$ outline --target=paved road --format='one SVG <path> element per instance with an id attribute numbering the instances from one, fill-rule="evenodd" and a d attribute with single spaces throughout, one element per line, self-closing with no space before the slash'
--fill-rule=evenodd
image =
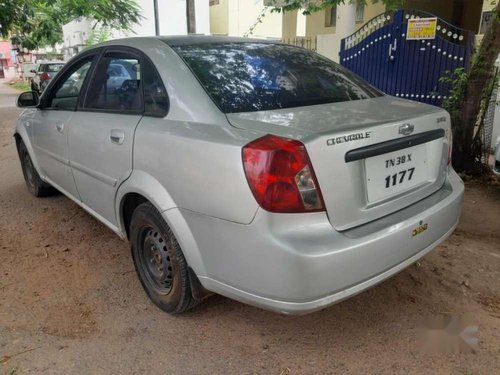
<path id="1" fill-rule="evenodd" d="M 20 91 L 13 88 L 5 84 L 6 81 L 4 79 L 0 79 L 0 108 L 4 108 L 15 107 L 16 100 L 18 95 L 19 95 Z"/>
<path id="2" fill-rule="evenodd" d="M 425 374 L 429 373 L 486 374 L 497 372 L 500 367 L 500 236 L 498 229 L 500 206 L 500 191 L 473 186 L 468 186 L 464 214 L 459 229 L 447 242 L 423 259 L 419 266 L 413 266 L 379 286 L 328 309 L 302 317 L 282 316 L 244 305 L 216 295 L 186 315 L 173 317 L 163 313 L 148 300 L 135 274 L 128 245 L 67 198 L 60 196 L 38 199 L 30 196 L 25 187 L 12 135 L 18 109 L 1 107 L 0 112 L 0 374 L 283 374 L 331 374 L 336 373 L 367 374 Z M 419 339 L 419 327 L 423 318 L 441 313 L 462 316 L 469 313 L 480 330 L 480 344 L 476 354 L 424 354 Z M 0 103 L 12 106 L 13 92 L 0 84 Z"/>

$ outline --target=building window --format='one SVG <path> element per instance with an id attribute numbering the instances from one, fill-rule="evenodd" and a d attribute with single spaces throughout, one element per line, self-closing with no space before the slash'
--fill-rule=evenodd
<path id="1" fill-rule="evenodd" d="M 356 22 L 360 22 L 364 21 L 365 2 L 365 0 L 358 0 L 356 4 Z"/>
<path id="2" fill-rule="evenodd" d="M 219 0 L 209 0 L 209 6 L 217 5 L 219 4 Z"/>
<path id="3" fill-rule="evenodd" d="M 332 8 L 327 8 L 325 11 L 325 27 L 334 27 L 336 26 L 337 12 L 337 7 L 330 7 Z"/>
<path id="4" fill-rule="evenodd" d="M 479 34 L 485 34 L 486 31 L 490 26 L 492 22 L 493 16 L 493 12 L 491 11 L 486 11 L 482 13 L 482 17 L 480 25 L 480 30 Z"/>

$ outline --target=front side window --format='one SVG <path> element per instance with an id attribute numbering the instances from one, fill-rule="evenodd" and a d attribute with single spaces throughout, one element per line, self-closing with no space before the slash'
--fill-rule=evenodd
<path id="1" fill-rule="evenodd" d="M 137 112 L 142 112 L 143 109 L 141 87 L 141 68 L 139 58 L 134 55 L 127 52 L 107 52 L 102 57 L 96 67 L 95 72 L 90 83 L 84 107 L 88 109 L 114 111 Z"/>
<path id="2" fill-rule="evenodd" d="M 65 110 L 75 110 L 77 106 L 79 96 L 84 82 L 93 60 L 95 56 L 93 55 L 79 61 L 72 69 L 66 73 L 64 78 L 60 81 L 58 81 L 47 103 L 47 106 L 54 109 Z"/>
<path id="3" fill-rule="evenodd" d="M 345 69 L 329 60 L 308 50 L 288 45 L 260 43 L 214 43 L 215 44 L 180 45 L 172 47 L 184 60 L 201 83 L 209 95 L 223 112 L 229 113 L 268 110 L 365 99 L 383 95 L 380 92 Z"/>

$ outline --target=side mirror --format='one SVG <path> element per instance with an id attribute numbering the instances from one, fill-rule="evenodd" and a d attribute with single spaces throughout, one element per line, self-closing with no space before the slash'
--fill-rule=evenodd
<path id="1" fill-rule="evenodd" d="M 33 91 L 30 91 L 20 94 L 17 100 L 17 107 L 24 108 L 30 107 L 34 107 L 38 106 L 39 102 L 39 96 L 37 92 Z"/>
<path id="2" fill-rule="evenodd" d="M 36 73 L 36 70 L 32 69 L 31 71 L 30 69 L 30 73 Z"/>

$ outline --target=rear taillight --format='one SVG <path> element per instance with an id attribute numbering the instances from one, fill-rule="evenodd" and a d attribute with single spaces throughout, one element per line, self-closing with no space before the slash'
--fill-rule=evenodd
<path id="1" fill-rule="evenodd" d="M 42 73 L 40 76 L 40 80 L 41 80 L 45 81 L 50 79 L 50 75 L 46 72 Z"/>
<path id="2" fill-rule="evenodd" d="M 324 211 L 324 205 L 320 189 L 305 147 L 300 141 L 270 135 L 266 135 L 244 146 L 243 151 L 243 164 L 247 179 L 255 198 L 261 207 L 270 212 L 293 213 Z"/>

